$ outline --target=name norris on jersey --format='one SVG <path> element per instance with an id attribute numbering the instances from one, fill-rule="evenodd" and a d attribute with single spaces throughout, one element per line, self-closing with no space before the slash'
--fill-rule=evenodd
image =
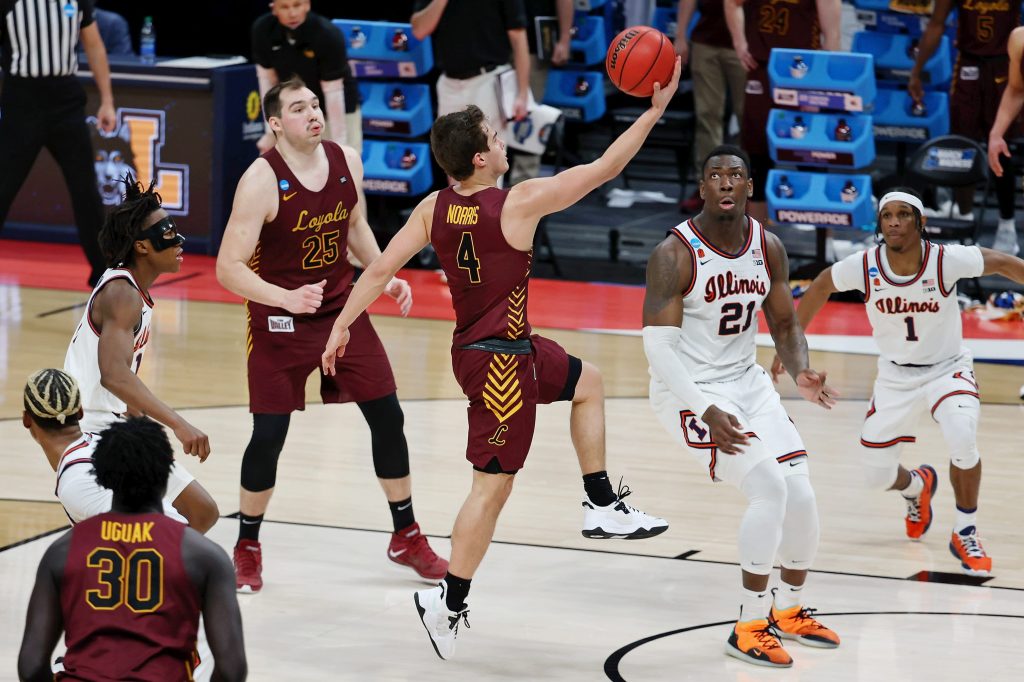
<path id="1" fill-rule="evenodd" d="M 349 210 L 345 208 L 343 202 L 339 201 L 334 211 L 330 213 L 326 213 L 308 218 L 307 222 L 303 222 L 309 215 L 309 211 L 304 209 L 300 212 L 296 225 L 292 228 L 292 232 L 311 230 L 318 233 L 322 227 L 331 223 L 347 220 L 349 216 Z"/>
<path id="2" fill-rule="evenodd" d="M 101 521 L 101 538 L 106 541 L 131 543 L 154 542 L 151 533 L 155 522 L 134 522 L 126 523 L 114 521 Z"/>
<path id="3" fill-rule="evenodd" d="M 766 295 L 766 286 L 764 281 L 757 279 L 736 278 L 731 271 L 723 274 L 718 274 L 708 280 L 706 286 L 704 300 L 709 303 L 721 298 L 733 295 L 749 294 Z"/>
<path id="4" fill-rule="evenodd" d="M 447 217 L 447 223 L 454 225 L 474 225 L 478 223 L 479 206 L 464 206 L 453 204 L 448 206 Z"/>
<path id="5" fill-rule="evenodd" d="M 939 312 L 939 303 L 935 301 L 915 302 L 917 301 L 906 301 L 898 296 L 894 298 L 882 298 L 875 302 L 876 309 L 885 314 L 900 314 L 930 312 L 935 313 Z"/>

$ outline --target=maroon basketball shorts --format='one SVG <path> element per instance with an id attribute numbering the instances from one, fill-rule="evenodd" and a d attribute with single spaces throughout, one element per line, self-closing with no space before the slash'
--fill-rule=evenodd
<path id="1" fill-rule="evenodd" d="M 570 357 L 558 343 L 534 334 L 528 347 L 524 340 L 519 342 L 521 354 L 452 347 L 452 361 L 454 374 L 469 401 L 468 414 L 469 431 L 466 457 L 476 469 L 490 473 L 514 473 L 523 467 L 533 439 L 537 405 L 572 399 L 581 369 L 580 360 Z"/>
<path id="2" fill-rule="evenodd" d="M 980 57 L 961 52 L 957 61 L 950 93 L 950 132 L 983 142 L 987 141 L 989 132 L 995 120 L 1002 95 L 1008 80 L 1009 59 L 1006 54 L 990 57 Z M 1018 120 L 1013 120 L 1005 136 L 1008 139 L 1016 136 L 1019 129 Z"/>
<path id="3" fill-rule="evenodd" d="M 312 318 L 299 316 L 274 318 L 276 331 L 250 325 L 249 335 L 248 374 L 251 412 L 259 414 L 284 414 L 304 409 L 306 380 L 313 371 L 317 372 L 320 379 L 320 394 L 324 403 L 364 402 L 384 397 L 396 391 L 394 377 L 384 348 L 365 311 L 350 327 L 351 339 L 344 356 L 336 361 L 336 376 L 325 376 L 320 371 L 322 354 L 337 315 L 325 315 Z"/>

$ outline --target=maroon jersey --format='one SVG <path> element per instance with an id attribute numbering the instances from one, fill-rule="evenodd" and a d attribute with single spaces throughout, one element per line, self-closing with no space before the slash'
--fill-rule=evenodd
<path id="1" fill-rule="evenodd" d="M 697 6 L 699 17 L 692 31 L 690 38 L 691 42 L 718 47 L 732 48 L 732 41 L 725 18 L 722 0 L 698 0 Z"/>
<path id="2" fill-rule="evenodd" d="M 507 243 L 501 230 L 501 212 L 509 190 L 488 188 L 469 196 L 462 196 L 448 188 L 438 192 L 433 217 L 431 242 L 447 278 L 457 319 L 452 345 L 460 346 L 490 338 L 525 339 L 530 336 L 531 328 L 527 319 L 528 284 L 533 251 L 525 252 L 515 249 Z"/>
<path id="3" fill-rule="evenodd" d="M 326 185 L 318 191 L 312 191 L 301 185 L 276 148 L 263 155 L 274 171 L 277 179 L 278 209 L 276 217 L 264 225 L 249 265 L 263 280 L 290 290 L 326 279 L 323 303 L 314 316 L 335 315 L 343 308 L 355 271 L 346 258 L 350 214 L 357 202 L 358 194 L 341 146 L 325 140 L 323 146 L 329 162 L 329 171 Z M 267 316 L 292 316 L 287 310 L 250 301 L 248 306 L 252 327 L 262 329 L 268 329 Z"/>
<path id="4" fill-rule="evenodd" d="M 977 56 L 1006 56 L 1006 48 L 1010 34 L 1020 23 L 1020 0 L 957 0 L 959 10 L 957 32 L 957 46 L 960 51 Z"/>
<path id="5" fill-rule="evenodd" d="M 820 30 L 816 0 L 748 0 L 743 5 L 744 13 L 745 33 L 750 54 L 760 62 L 767 63 L 772 48 L 813 49 L 820 49 Z"/>
<path id="6" fill-rule="evenodd" d="M 86 519 L 74 526 L 60 593 L 67 649 L 63 664 L 66 671 L 57 679 L 98 681 L 135 680 L 171 681 L 192 680 L 192 667 L 201 607 L 200 598 L 183 565 L 181 545 L 186 526 L 159 513 L 125 514 L 109 512 Z"/>

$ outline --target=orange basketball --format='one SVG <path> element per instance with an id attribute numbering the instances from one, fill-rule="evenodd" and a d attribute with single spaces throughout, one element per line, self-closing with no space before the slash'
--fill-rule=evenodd
<path id="1" fill-rule="evenodd" d="M 639 97 L 649 97 L 653 94 L 655 81 L 663 87 L 669 83 L 673 74 L 675 58 L 674 47 L 670 40 L 658 30 L 647 26 L 635 26 L 626 29 L 616 36 L 608 48 L 606 59 L 606 70 L 613 84 L 625 93 Z"/>

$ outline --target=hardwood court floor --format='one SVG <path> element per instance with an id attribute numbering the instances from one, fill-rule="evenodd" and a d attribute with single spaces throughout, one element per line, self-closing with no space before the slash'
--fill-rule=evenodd
<path id="1" fill-rule="evenodd" d="M 847 397 L 831 414 L 794 398 L 785 403 L 807 444 L 821 516 L 822 542 L 807 602 L 834 616 L 827 620 L 845 639 L 834 653 L 790 646 L 798 665 L 790 671 L 761 671 L 725 657 L 720 651 L 736 609 L 735 533 L 742 510 L 742 495 L 724 484 L 715 484 L 663 433 L 646 404 L 647 372 L 638 337 L 556 329 L 549 334 L 573 352 L 602 366 L 607 394 L 609 471 L 636 491 L 628 502 L 668 519 L 672 527 L 660 537 L 640 542 L 586 540 L 579 535 L 581 484 L 567 429 L 569 409 L 564 403 L 540 409 L 533 451 L 497 529 L 495 544 L 473 582 L 471 628 L 460 632 L 458 659 L 446 663 L 436 659 L 411 606 L 411 593 L 420 584 L 390 569 L 385 555 L 390 519 L 370 464 L 369 435 L 355 406 L 311 406 L 293 418 L 265 531 L 266 591 L 242 600 L 252 680 L 707 680 L 772 678 L 782 680 L 1022 679 L 1024 668 L 1010 644 L 1024 631 L 1024 515 L 1017 501 L 1024 468 L 1020 456 L 1022 413 L 1015 394 L 1024 377 L 1020 366 L 977 365 L 984 398 L 979 445 L 985 461 L 980 527 L 995 564 L 995 577 L 980 587 L 905 580 L 924 571 L 957 573 L 947 547 L 954 506 L 938 427 L 922 419 L 918 442 L 905 448 L 903 463 L 931 462 L 941 472 L 935 524 L 922 543 L 911 543 L 902 536 L 903 505 L 897 495 L 862 490 L 857 440 L 873 374 L 874 357 L 833 352 L 814 354 L 814 365 L 826 369 Z M 237 510 L 238 465 L 252 426 L 246 405 L 242 310 L 239 305 L 169 299 L 157 295 L 154 342 L 143 364 L 143 380 L 212 437 L 213 453 L 207 463 L 185 462 L 227 514 Z M 0 491 L 0 548 L 63 525 L 52 496 L 54 475 L 20 423 L 23 378 L 38 367 L 59 365 L 82 308 L 39 316 L 84 300 L 83 293 L 0 286 L 0 372 L 0 439 L 5 443 Z M 471 479 L 465 459 L 465 404 L 449 370 L 450 322 L 374 318 L 395 367 L 410 442 L 416 515 L 438 550 L 447 553 L 446 537 Z M 0 679 L 6 679 L 13 667 L 36 563 L 52 535 L 0 551 L 0 629 L 10 634 L 0 638 Z M 210 535 L 230 552 L 237 522 L 223 518 Z"/>

